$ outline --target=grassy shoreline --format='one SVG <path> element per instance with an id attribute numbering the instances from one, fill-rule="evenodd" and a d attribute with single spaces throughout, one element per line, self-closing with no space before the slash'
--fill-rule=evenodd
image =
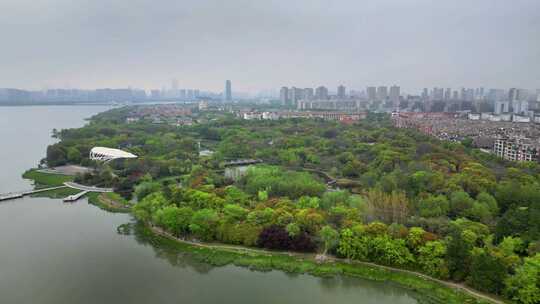
<path id="1" fill-rule="evenodd" d="M 349 262 L 341 260 L 332 261 L 319 264 L 315 260 L 313 255 L 297 254 L 270 251 L 233 246 L 213 244 L 195 243 L 179 239 L 165 232 L 158 228 L 145 225 L 142 232 L 153 239 L 152 243 L 158 246 L 166 246 L 192 255 L 196 260 L 215 266 L 235 265 L 258 271 L 267 271 L 276 270 L 298 274 L 307 274 L 320 277 L 332 277 L 340 275 L 382 282 L 391 282 L 414 293 L 419 296 L 418 303 L 504 303 L 501 301 L 493 301 L 473 295 L 457 286 L 453 288 L 445 285 L 439 281 L 420 274 L 416 274 L 386 267 L 367 263 Z"/>
<path id="2" fill-rule="evenodd" d="M 25 179 L 32 180 L 36 188 L 51 187 L 56 186 L 60 186 L 67 182 L 73 181 L 73 178 L 74 177 L 60 174 L 48 173 L 41 172 L 37 169 L 30 169 L 23 173 L 22 177 Z"/>
<path id="3" fill-rule="evenodd" d="M 74 177 L 58 174 L 41 172 L 37 169 L 30 169 L 23 173 L 22 178 L 33 181 L 34 188 L 37 189 L 62 186 L 66 182 L 72 181 Z M 32 197 L 43 197 L 55 199 L 62 199 L 68 196 L 76 194 L 81 191 L 75 189 L 69 188 L 62 188 L 38 193 L 32 195 Z"/>
<path id="4" fill-rule="evenodd" d="M 88 199 L 88 203 L 93 205 L 103 210 L 113 213 L 131 213 L 131 208 L 126 205 L 119 202 L 113 202 L 113 198 L 106 198 L 104 194 L 94 193 L 90 193 L 87 195 Z"/>
<path id="5" fill-rule="evenodd" d="M 118 213 L 130 213 L 130 208 L 129 203 L 124 200 L 120 197 L 111 193 L 110 195 L 106 194 L 92 193 L 87 193 L 88 203 L 89 203 L 109 212 Z M 50 187 L 60 186 L 67 182 L 73 181 L 73 177 L 66 175 L 39 171 L 39 169 L 30 169 L 23 173 L 22 178 L 33 181 L 35 189 Z M 45 197 L 55 199 L 62 199 L 68 196 L 81 192 L 80 190 L 69 188 L 62 188 L 49 191 L 37 193 L 32 197 Z"/>

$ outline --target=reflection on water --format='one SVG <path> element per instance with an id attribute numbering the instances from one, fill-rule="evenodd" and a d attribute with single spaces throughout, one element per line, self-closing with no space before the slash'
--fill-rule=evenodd
<path id="1" fill-rule="evenodd" d="M 393 301 L 378 303 L 417 303 L 412 298 L 418 298 L 418 295 L 411 291 L 396 286 L 395 284 L 372 281 L 344 276 L 326 277 L 314 277 L 310 275 L 277 271 L 270 271 L 282 274 L 292 280 L 301 280 L 306 278 L 317 281 L 322 290 L 334 293 L 339 293 L 345 290 L 352 291 L 358 291 L 361 287 L 362 295 L 375 299 L 382 294 Z M 126 234 L 132 234 L 137 242 L 142 245 L 152 247 L 157 258 L 167 261 L 171 266 L 188 269 L 196 272 L 200 274 L 209 274 L 213 269 L 223 267 L 235 267 L 233 266 L 214 266 L 208 263 L 202 262 L 193 255 L 193 253 L 187 252 L 161 241 L 163 238 L 154 235 L 141 224 L 134 220 L 129 223 L 121 225 L 123 227 L 119 233 Z M 404 298 L 413 302 L 403 302 Z M 260 271 L 250 269 L 250 271 L 256 272 Z M 362 301 L 359 303 L 372 303 Z"/>

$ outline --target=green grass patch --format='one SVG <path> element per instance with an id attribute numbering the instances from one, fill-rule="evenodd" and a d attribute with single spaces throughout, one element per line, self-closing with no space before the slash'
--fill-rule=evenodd
<path id="1" fill-rule="evenodd" d="M 116 193 L 112 192 L 108 192 L 110 193 L 104 193 L 104 194 L 106 198 L 115 202 L 125 207 L 129 208 L 133 205 L 132 204 L 120 195 Z"/>
<path id="2" fill-rule="evenodd" d="M 129 213 L 131 209 L 128 207 L 122 207 L 120 208 L 112 206 L 103 202 L 100 198 L 100 193 L 96 193 L 92 192 L 87 194 L 88 202 L 89 203 L 103 210 L 114 213 Z M 111 193 L 112 196 L 115 193 Z M 126 201 L 128 205 L 130 203 Z"/>
<path id="3" fill-rule="evenodd" d="M 65 188 L 58 189 L 42 192 L 40 192 L 32 195 L 32 197 L 44 197 L 56 199 L 62 199 L 68 196 L 76 194 L 82 191 L 79 190 L 70 188 Z"/>
<path id="4" fill-rule="evenodd" d="M 37 169 L 32 169 L 25 172 L 22 177 L 26 179 L 33 180 L 36 188 L 59 186 L 66 182 L 73 181 L 73 177 L 65 175 L 39 172 Z"/>

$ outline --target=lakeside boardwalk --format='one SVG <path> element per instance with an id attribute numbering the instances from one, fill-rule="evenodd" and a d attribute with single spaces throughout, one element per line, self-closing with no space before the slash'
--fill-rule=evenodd
<path id="1" fill-rule="evenodd" d="M 103 188 L 88 186 L 86 186 L 71 182 L 67 182 L 63 184 L 65 185 L 39 189 L 17 192 L 10 193 L 0 194 L 0 201 L 4 201 L 22 198 L 25 196 L 40 193 L 59 189 L 68 188 L 76 189 L 81 191 L 80 193 L 66 197 L 63 201 L 70 201 L 70 202 L 78 200 L 86 194 L 90 192 L 106 193 L 113 192 L 113 188 Z"/>
<path id="2" fill-rule="evenodd" d="M 24 196 L 55 190 L 65 188 L 68 186 L 64 185 L 63 186 L 59 186 L 46 188 L 32 190 L 14 193 L 12 193 L 0 194 L 0 201 L 5 201 L 24 197 Z"/>

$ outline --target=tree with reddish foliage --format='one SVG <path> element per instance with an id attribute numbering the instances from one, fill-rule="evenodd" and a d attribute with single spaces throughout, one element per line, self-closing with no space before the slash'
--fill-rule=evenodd
<path id="1" fill-rule="evenodd" d="M 273 225 L 262 230 L 259 237 L 257 244 L 259 246 L 267 249 L 271 249 L 288 250 L 291 246 L 291 240 L 288 233 L 285 228 L 278 226 Z"/>
<path id="2" fill-rule="evenodd" d="M 291 247 L 289 248 L 295 251 L 306 252 L 314 252 L 316 248 L 316 246 L 309 234 L 305 232 L 303 232 L 292 238 L 291 243 Z"/>
<path id="3" fill-rule="evenodd" d="M 291 237 L 285 228 L 277 225 L 273 225 L 262 230 L 259 236 L 257 246 L 269 249 L 284 250 L 292 250 L 302 252 L 314 252 L 316 248 L 316 244 L 313 241 L 311 236 L 307 232 L 303 231 L 298 234 L 298 235 Z"/>

